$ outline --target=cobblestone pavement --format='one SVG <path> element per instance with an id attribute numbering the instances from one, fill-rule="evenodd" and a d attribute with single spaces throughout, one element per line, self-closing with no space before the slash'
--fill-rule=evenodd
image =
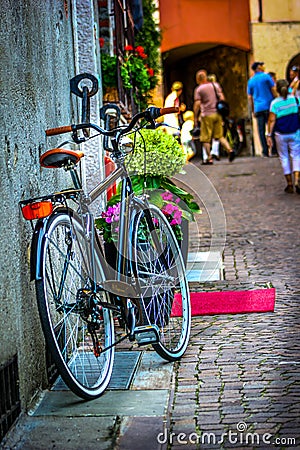
<path id="1" fill-rule="evenodd" d="M 194 162 L 211 180 L 219 194 L 226 214 L 227 234 L 224 252 L 225 280 L 193 286 L 198 290 L 240 290 L 272 285 L 276 288 L 275 312 L 228 315 L 206 316 L 193 318 L 190 346 L 175 371 L 174 388 L 170 421 L 167 425 L 171 434 L 168 439 L 168 447 L 173 449 L 224 448 L 300 448 L 300 375 L 299 314 L 300 288 L 299 284 L 300 262 L 299 242 L 300 195 L 284 193 L 285 182 L 278 158 L 237 158 L 232 165 L 225 160 L 210 166 L 200 166 L 198 161 Z M 208 218 L 205 213 L 197 218 L 200 234 L 201 250 L 208 246 L 211 232 Z M 195 226 L 191 228 L 191 242 L 196 242 L 198 231 Z"/>

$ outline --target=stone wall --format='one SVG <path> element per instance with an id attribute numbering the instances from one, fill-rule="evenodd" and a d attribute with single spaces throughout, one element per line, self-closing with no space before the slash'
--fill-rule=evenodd
<path id="1" fill-rule="evenodd" d="M 14 355 L 18 356 L 22 409 L 26 408 L 37 391 L 46 385 L 44 340 L 42 334 L 36 305 L 34 284 L 29 282 L 29 262 L 31 231 L 30 224 L 22 219 L 18 206 L 19 200 L 45 194 L 71 185 L 68 175 L 62 171 L 39 168 L 39 157 L 45 150 L 55 146 L 64 138 L 45 138 L 44 129 L 51 127 L 65 125 L 76 121 L 79 114 L 79 103 L 70 93 L 69 81 L 75 74 L 86 71 L 99 75 L 98 58 L 97 18 L 92 0 L 50 0 L 39 2 L 32 0 L 0 0 L 1 13 L 0 34 L 1 63 L 0 68 L 0 168 L 1 172 L 0 185 L 1 210 L 0 229 L 0 288 L 1 292 L 0 313 L 0 366 Z M 88 166 L 97 161 L 97 168 L 101 169 L 101 158 L 96 150 Z M 92 108 L 92 119 L 98 121 L 99 99 Z"/>

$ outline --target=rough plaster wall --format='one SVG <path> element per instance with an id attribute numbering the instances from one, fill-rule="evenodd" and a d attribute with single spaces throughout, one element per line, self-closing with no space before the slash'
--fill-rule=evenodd
<path id="1" fill-rule="evenodd" d="M 290 60 L 300 53 L 300 23 L 279 23 L 260 23 L 252 24 L 253 60 L 264 61 L 267 71 L 274 71 L 277 75 L 277 79 L 285 78 L 287 74 L 286 71 L 289 64 Z"/>
<path id="2" fill-rule="evenodd" d="M 45 140 L 45 128 L 69 123 L 74 115 L 70 98 L 69 80 L 74 74 L 73 44 L 70 5 L 67 13 L 63 0 L 48 0 L 44 2 L 33 0 L 0 0 L 1 13 L 0 34 L 0 52 L 1 56 L 0 75 L 0 185 L 1 207 L 0 230 L 0 299 L 0 365 L 17 352 L 19 360 L 20 386 L 23 407 L 27 404 L 38 387 L 45 381 L 43 340 L 37 311 L 34 286 L 29 283 L 29 253 L 31 232 L 29 223 L 25 223 L 20 214 L 18 207 L 18 200 L 47 193 L 66 185 L 63 181 L 67 176 L 61 171 L 40 168 L 38 161 L 40 155 L 47 148 L 55 146 L 56 138 Z"/>

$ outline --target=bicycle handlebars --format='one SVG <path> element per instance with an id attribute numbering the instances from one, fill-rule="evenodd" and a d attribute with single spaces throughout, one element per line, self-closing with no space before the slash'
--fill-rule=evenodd
<path id="1" fill-rule="evenodd" d="M 54 128 L 49 129 L 45 130 L 46 136 L 51 136 L 65 133 L 74 131 L 73 130 L 72 125 L 68 125 L 70 126 L 65 126 Z"/>
<path id="2" fill-rule="evenodd" d="M 145 118 L 148 122 L 153 123 L 156 118 L 167 114 L 176 113 L 180 112 L 178 107 L 159 108 L 155 107 L 149 107 L 148 109 L 142 112 L 135 115 L 130 122 L 127 127 L 121 129 L 118 127 L 112 130 L 105 130 L 97 125 L 91 123 L 83 124 L 76 124 L 65 126 L 47 129 L 45 130 L 46 136 L 52 136 L 77 131 L 81 129 L 92 128 L 100 133 L 105 136 L 111 136 L 115 135 L 117 130 L 120 130 L 120 135 L 125 134 L 132 130 L 135 125 L 140 119 Z"/>

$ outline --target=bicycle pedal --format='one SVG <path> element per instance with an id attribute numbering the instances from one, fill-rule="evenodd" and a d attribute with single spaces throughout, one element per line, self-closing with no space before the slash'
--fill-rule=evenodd
<path id="1" fill-rule="evenodd" d="M 139 346 L 156 343 L 160 342 L 159 341 L 159 328 L 155 325 L 147 325 L 145 326 L 140 326 L 135 328 L 134 332 L 134 336 Z"/>

